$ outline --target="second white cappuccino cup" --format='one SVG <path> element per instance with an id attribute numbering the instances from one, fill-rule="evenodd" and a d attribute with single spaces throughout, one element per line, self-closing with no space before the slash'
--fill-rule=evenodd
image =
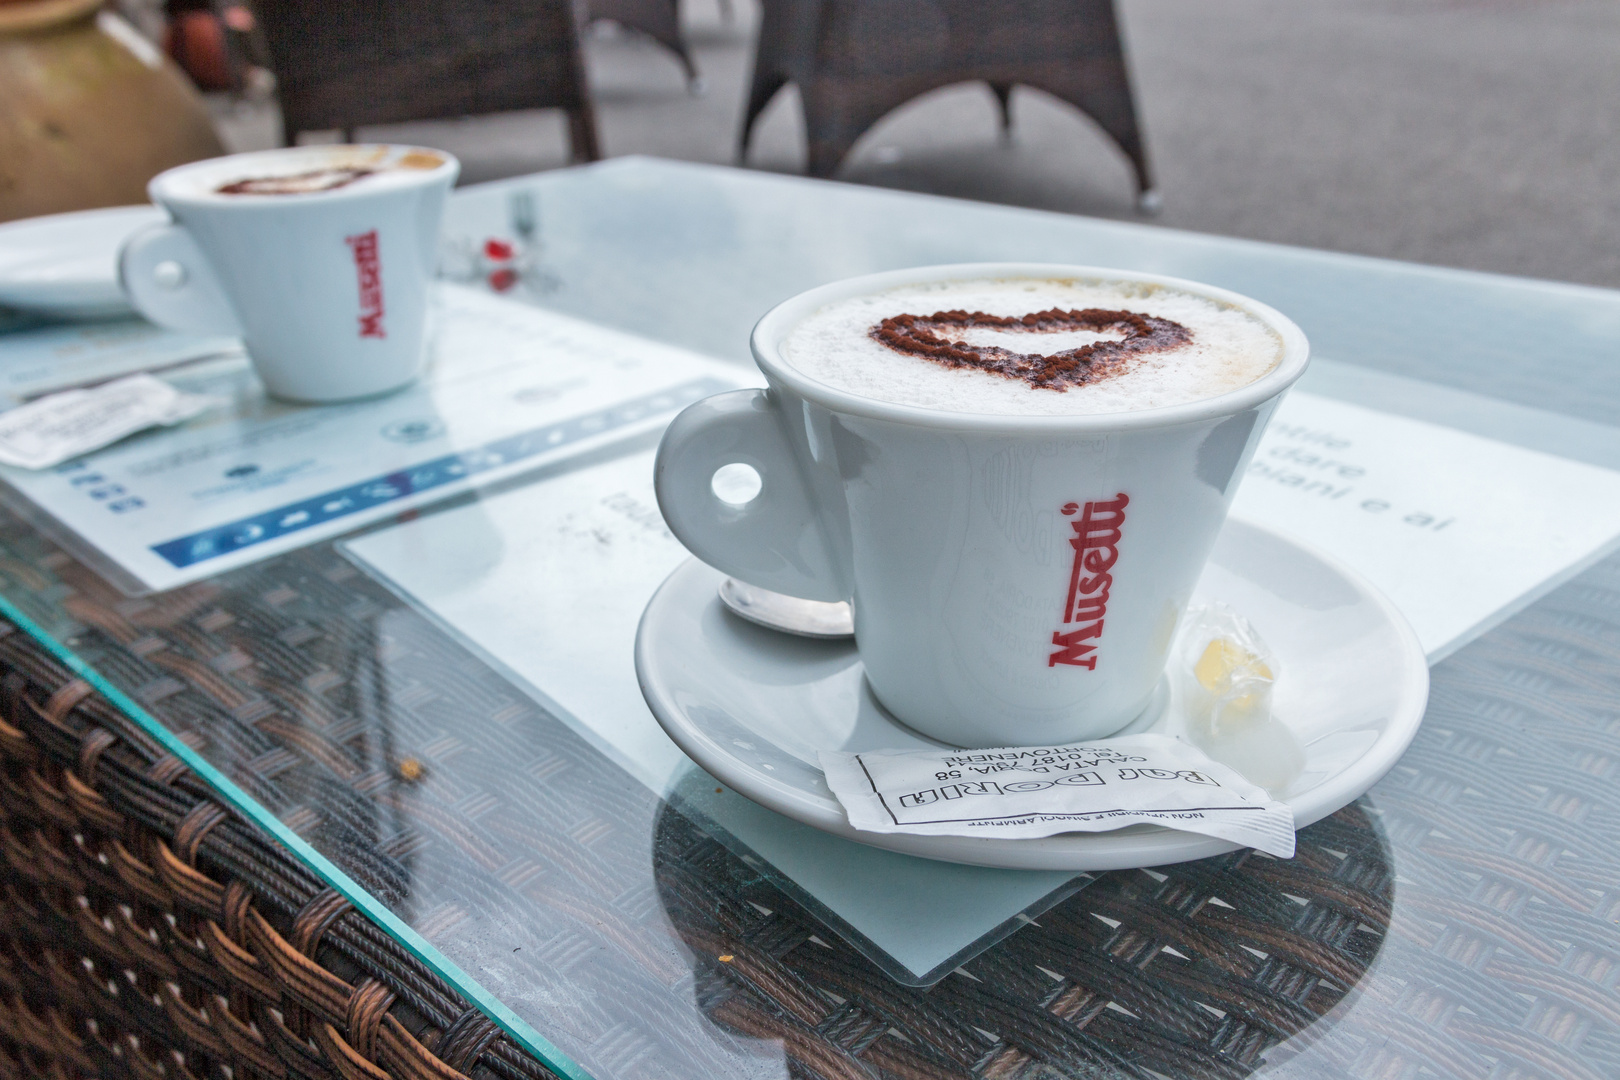
<path id="1" fill-rule="evenodd" d="M 275 396 L 309 402 L 333 402 L 381 394 L 412 382 L 424 362 L 429 289 L 434 273 L 444 201 L 460 169 L 455 158 L 441 151 L 394 145 L 300 147 L 234 155 L 181 166 L 158 175 L 148 185 L 149 196 L 174 219 L 131 236 L 120 254 L 120 280 L 134 307 L 151 321 L 171 328 L 240 336 L 266 389 Z M 350 172 L 359 177 L 328 188 L 285 193 L 229 192 L 222 187 Z"/>
<path id="2" fill-rule="evenodd" d="M 872 691 L 895 717 L 924 735 L 961 747 L 1036 745 L 1107 736 L 1129 725 L 1151 702 L 1181 615 L 1224 522 L 1239 479 L 1278 400 L 1306 369 L 1309 348 L 1300 328 L 1272 308 L 1223 289 L 1161 276 L 1058 264 L 968 264 L 887 272 L 835 283 L 796 296 L 770 311 L 755 327 L 751 348 L 769 388 L 718 394 L 688 408 L 667 428 L 655 465 L 658 502 L 671 530 L 699 559 L 749 584 L 801 597 L 852 603 L 858 648 Z M 1170 407 L 1083 415 L 977 414 L 901 405 L 852 393 L 815 381 L 784 359 L 782 343 L 804 318 L 830 304 L 920 283 L 1022 278 L 1157 284 L 1241 310 L 1268 328 L 1280 343 L 1276 366 L 1231 393 Z M 714 491 L 714 473 L 737 462 L 756 469 L 763 483 L 757 497 L 739 506 Z"/>

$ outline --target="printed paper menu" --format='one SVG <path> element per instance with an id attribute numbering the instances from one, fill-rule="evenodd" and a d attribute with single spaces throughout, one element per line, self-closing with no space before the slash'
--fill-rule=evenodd
<path id="1" fill-rule="evenodd" d="M 436 339 L 428 369 L 417 386 L 387 397 L 334 406 L 301 406 L 268 399 L 240 353 L 173 371 L 166 379 L 181 389 L 222 399 L 226 404 L 179 427 L 142 434 L 61 466 L 40 472 L 0 467 L 0 478 L 57 525 L 64 541 L 131 592 L 171 588 L 322 539 L 446 496 L 658 427 L 686 404 L 745 382 L 748 372 L 692 353 L 461 287 L 445 286 L 436 313 Z"/>

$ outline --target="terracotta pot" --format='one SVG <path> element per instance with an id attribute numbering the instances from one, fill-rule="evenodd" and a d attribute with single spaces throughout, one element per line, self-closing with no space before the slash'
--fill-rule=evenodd
<path id="1" fill-rule="evenodd" d="M 171 166 L 224 153 L 201 100 L 176 67 L 122 19 L 99 11 L 101 0 L 0 0 L 0 221 L 68 210 L 146 202 L 145 185 L 150 177 Z"/>

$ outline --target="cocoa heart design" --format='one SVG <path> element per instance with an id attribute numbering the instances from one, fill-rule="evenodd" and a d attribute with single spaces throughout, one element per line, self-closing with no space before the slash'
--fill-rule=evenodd
<path id="1" fill-rule="evenodd" d="M 887 318 L 869 331 L 872 337 L 890 348 L 953 368 L 972 368 L 1059 392 L 1119 374 L 1134 356 L 1176 348 L 1193 340 L 1190 329 L 1171 320 L 1124 310 L 1088 309 L 1065 311 L 1055 309 L 1021 316 L 994 316 L 982 312 L 944 311 L 926 316 L 903 314 Z M 942 332 L 978 328 L 1036 334 L 1066 331 L 1119 332 L 1122 339 L 1101 341 L 1051 354 L 1024 353 L 997 346 L 980 346 L 942 336 Z"/>

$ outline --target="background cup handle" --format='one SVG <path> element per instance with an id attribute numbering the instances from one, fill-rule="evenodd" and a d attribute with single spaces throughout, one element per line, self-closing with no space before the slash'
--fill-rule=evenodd
<path id="1" fill-rule="evenodd" d="M 212 266 L 184 227 L 173 223 L 149 226 L 128 238 L 119 255 L 119 277 L 124 292 L 137 311 L 152 322 L 173 329 L 242 337 L 243 327 Z"/>
<path id="2" fill-rule="evenodd" d="M 748 584 L 806 599 L 836 601 L 849 599 L 818 516 L 772 392 L 761 390 L 742 390 L 712 396 L 692 405 L 676 417 L 663 436 L 654 466 L 657 500 L 667 524 L 681 542 L 704 562 Z M 725 501 L 712 489 L 715 472 L 730 464 L 746 464 L 758 472 L 762 486 L 754 499 L 741 504 Z"/>

